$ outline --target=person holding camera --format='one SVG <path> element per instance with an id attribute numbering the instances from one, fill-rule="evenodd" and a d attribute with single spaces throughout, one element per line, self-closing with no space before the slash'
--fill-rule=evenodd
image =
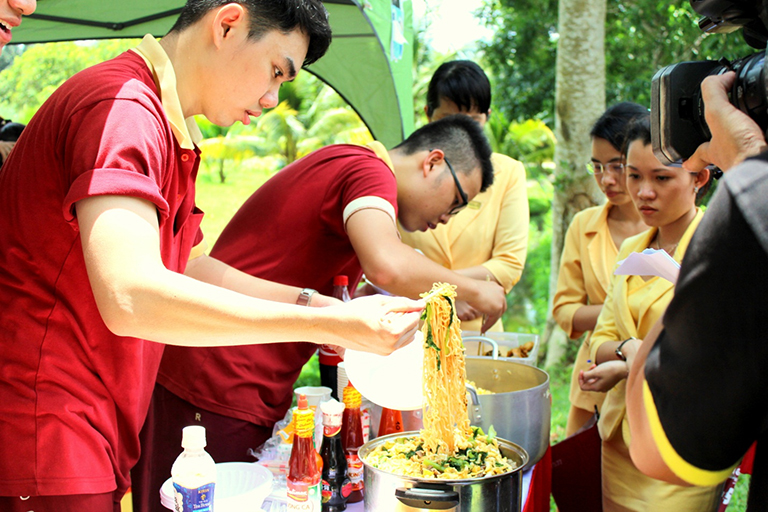
<path id="1" fill-rule="evenodd" d="M 586 391 L 607 391 L 598 423 L 598 428 L 602 442 L 602 473 L 603 511 L 685 511 L 696 512 L 713 509 L 719 495 L 718 487 L 684 487 L 646 477 L 634 465 L 629 456 L 630 437 L 625 416 L 625 379 L 628 373 L 627 356 L 631 349 L 630 341 L 644 338 L 664 312 L 674 293 L 674 284 L 660 277 L 629 275 L 612 275 L 606 298 L 590 342 L 590 358 L 598 365 L 580 375 L 580 387 Z M 710 173 L 707 168 L 693 173 L 677 167 L 663 166 L 652 152 L 650 122 L 648 115 L 633 121 L 626 138 L 625 163 L 626 186 L 635 206 L 650 229 L 625 240 L 619 251 L 617 261 L 627 258 L 631 253 L 651 249 L 664 251 L 678 262 L 683 258 L 692 235 L 704 214 L 696 205 L 698 199 L 703 197 L 710 182 Z"/>
<path id="2" fill-rule="evenodd" d="M 727 94 L 735 82 L 734 72 L 706 78 L 701 86 L 706 122 L 713 136 L 682 164 L 686 170 L 696 173 L 711 163 L 726 172 L 692 241 L 678 277 L 675 295 L 664 316 L 641 345 L 633 342 L 628 358 L 631 368 L 627 386 L 627 412 L 632 440 L 629 453 L 640 471 L 657 479 L 685 485 L 715 485 L 727 479 L 752 444 L 757 441 L 747 510 L 768 510 L 768 459 L 762 454 L 768 444 L 768 375 L 765 371 L 768 349 L 765 321 L 768 316 L 768 301 L 765 296 L 768 285 L 768 148 L 762 128 L 746 114 L 732 105 Z"/>

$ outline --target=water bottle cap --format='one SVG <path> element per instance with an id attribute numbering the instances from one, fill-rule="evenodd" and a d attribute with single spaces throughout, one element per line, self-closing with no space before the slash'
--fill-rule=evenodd
<path id="1" fill-rule="evenodd" d="M 192 426 L 183 427 L 182 434 L 182 440 L 181 444 L 183 449 L 203 449 L 206 445 L 206 434 L 205 427 L 197 425 Z"/>
<path id="2" fill-rule="evenodd" d="M 338 275 L 334 277 L 333 281 L 333 285 L 336 286 L 348 286 L 348 277 L 345 275 Z"/>

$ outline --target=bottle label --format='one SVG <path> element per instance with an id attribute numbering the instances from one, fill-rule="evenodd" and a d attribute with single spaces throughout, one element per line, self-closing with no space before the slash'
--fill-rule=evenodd
<path id="1" fill-rule="evenodd" d="M 322 504 L 337 505 L 345 503 L 347 498 L 352 494 L 352 485 L 348 479 L 344 479 L 341 484 L 330 482 L 327 480 L 323 479 L 322 482 L 321 492 Z"/>
<path id="2" fill-rule="evenodd" d="M 305 482 L 288 480 L 287 485 L 288 489 L 287 493 L 288 499 L 288 505 L 287 509 L 291 511 L 316 512 L 320 512 L 322 503 L 321 482 L 311 485 Z"/>
<path id="3" fill-rule="evenodd" d="M 341 432 L 341 424 L 335 425 L 325 424 L 323 427 L 323 433 L 325 437 L 333 437 L 337 435 Z"/>
<path id="4" fill-rule="evenodd" d="M 176 512 L 188 512 L 192 511 L 201 512 L 211 512 L 213 507 L 215 482 L 196 488 L 192 489 L 184 487 L 174 482 L 173 482 L 175 507 Z"/>
<path id="5" fill-rule="evenodd" d="M 310 410 L 304 411 L 299 410 L 294 415 L 295 423 L 295 432 L 297 436 L 307 438 L 312 437 L 315 428 L 314 415 Z"/>
<path id="6" fill-rule="evenodd" d="M 347 466 L 347 475 L 351 483 L 352 491 L 362 490 L 364 485 L 363 481 L 364 473 L 364 469 L 362 461 L 356 453 L 352 454 L 346 454 Z"/>
<path id="7" fill-rule="evenodd" d="M 322 487 L 321 488 L 321 499 L 323 504 L 328 503 L 331 499 L 333 495 L 333 490 L 330 483 L 324 479 L 323 479 L 321 483 Z"/>

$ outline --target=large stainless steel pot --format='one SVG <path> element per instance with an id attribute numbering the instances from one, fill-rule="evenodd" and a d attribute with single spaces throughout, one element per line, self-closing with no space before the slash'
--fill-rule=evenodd
<path id="1" fill-rule="evenodd" d="M 492 424 L 499 437 L 510 440 L 524 448 L 529 455 L 532 464 L 538 462 L 544 454 L 549 444 L 551 412 L 551 405 L 548 374 L 542 370 L 528 365 L 507 360 L 495 360 L 487 357 L 466 356 L 466 377 L 478 386 L 494 393 L 487 395 L 470 394 L 469 412 L 471 424 L 479 426 L 486 432 Z"/>
<path id="2" fill-rule="evenodd" d="M 387 512 L 406 512 L 436 510 L 448 510 L 458 512 L 517 512 L 521 511 L 522 471 L 528 461 L 528 456 L 523 448 L 507 440 L 498 439 L 501 453 L 513 462 L 517 464 L 517 468 L 505 474 L 473 479 L 449 480 L 427 479 L 398 475 L 375 468 L 365 462 L 366 456 L 375 448 L 393 438 L 418 435 L 418 431 L 392 434 L 374 439 L 363 445 L 358 453 L 364 464 L 364 482 L 365 490 L 364 505 L 366 511 Z"/>

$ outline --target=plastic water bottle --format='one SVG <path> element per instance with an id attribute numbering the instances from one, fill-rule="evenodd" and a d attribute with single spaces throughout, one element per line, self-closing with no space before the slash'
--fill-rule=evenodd
<path id="1" fill-rule="evenodd" d="M 175 461 L 172 467 L 171 472 L 174 491 L 175 512 L 212 512 L 214 508 L 214 494 L 216 478 L 216 468 L 214 460 L 205 450 L 206 442 L 206 435 L 204 426 L 188 426 L 182 430 L 182 446 L 184 450 Z"/>

